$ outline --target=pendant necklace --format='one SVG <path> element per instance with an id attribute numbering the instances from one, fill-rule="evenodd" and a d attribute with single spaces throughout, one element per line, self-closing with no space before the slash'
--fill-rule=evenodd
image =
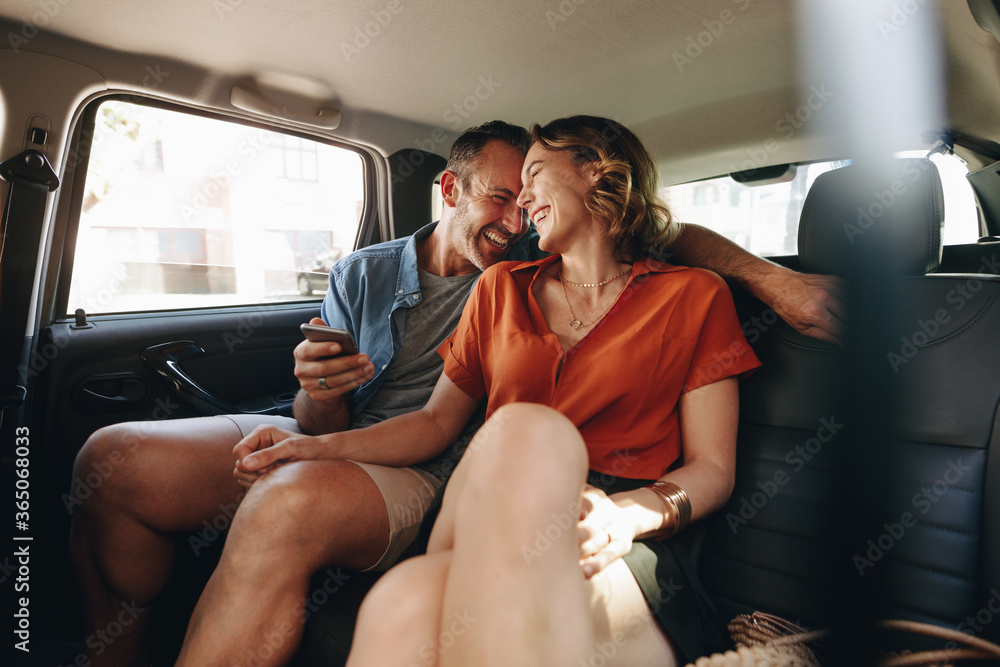
<path id="1" fill-rule="evenodd" d="M 560 270 L 558 276 L 567 306 L 570 312 L 571 318 L 569 325 L 572 329 L 577 330 L 591 326 L 603 318 L 615 304 L 627 285 L 628 280 L 610 304 L 599 316 L 589 323 L 583 323 L 580 319 L 576 317 L 569 300 L 565 285 L 568 284 L 580 287 L 595 288 L 605 285 L 628 273 L 633 269 L 631 264 L 625 270 L 606 280 L 601 282 L 592 284 L 582 283 L 575 283 L 564 279 Z"/>

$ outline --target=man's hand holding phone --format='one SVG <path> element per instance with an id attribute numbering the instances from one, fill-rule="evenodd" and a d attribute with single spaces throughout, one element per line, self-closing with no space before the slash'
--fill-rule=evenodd
<path id="1" fill-rule="evenodd" d="M 342 330 L 329 328 L 320 318 L 313 318 L 308 325 L 302 325 L 303 333 L 308 337 L 294 349 L 295 366 L 294 373 L 300 383 L 301 388 L 316 402 L 329 403 L 374 377 L 374 367 L 366 354 L 360 354 L 349 334 Z"/>

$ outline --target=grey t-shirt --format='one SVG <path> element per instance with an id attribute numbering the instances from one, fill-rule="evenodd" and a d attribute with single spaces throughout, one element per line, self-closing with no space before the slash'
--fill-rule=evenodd
<path id="1" fill-rule="evenodd" d="M 352 428 L 365 427 L 420 408 L 426 404 L 443 369 L 443 362 L 436 349 L 456 328 L 471 290 L 471 285 L 480 274 L 476 273 L 452 277 L 441 277 L 419 270 L 419 281 L 421 292 L 421 303 L 407 310 L 401 349 L 386 378 L 362 413 L 354 421 Z M 439 456 L 415 467 L 441 478 L 449 476 L 469 441 L 483 421 L 485 409 L 482 405 L 459 439 Z M 401 438 L 408 437 L 406 433 L 399 433 Z"/>

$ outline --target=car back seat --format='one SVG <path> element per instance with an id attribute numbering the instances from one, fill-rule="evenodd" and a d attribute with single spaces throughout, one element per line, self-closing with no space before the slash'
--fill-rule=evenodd
<path id="1" fill-rule="evenodd" d="M 744 332 L 765 365 L 742 384 L 736 489 L 724 509 L 709 518 L 700 559 L 701 579 L 724 619 L 755 610 L 771 612 L 813 628 L 839 625 L 852 602 L 841 594 L 846 571 L 878 604 L 872 615 L 936 623 L 997 641 L 1000 637 L 1000 367 L 1000 276 L 981 274 L 935 274 L 941 258 L 942 190 L 936 168 L 927 160 L 895 160 L 890 174 L 872 182 L 856 164 L 818 176 L 804 204 L 799 231 L 799 260 L 803 272 L 838 273 L 867 252 L 894 264 L 905 276 L 892 294 L 904 304 L 883 363 L 899 386 L 898 415 L 878 455 L 887 465 L 872 482 L 862 469 L 873 464 L 863 455 L 845 465 L 837 457 L 859 435 L 845 412 L 844 396 L 858 388 L 838 382 L 852 352 L 798 334 L 758 301 L 734 290 Z M 851 504 L 844 501 L 865 482 L 871 497 L 879 498 L 864 521 L 876 530 L 844 535 L 839 513 Z"/>
<path id="2" fill-rule="evenodd" d="M 997 641 L 1000 627 L 1000 445 L 995 446 L 1000 395 L 1000 354 L 996 349 L 1000 325 L 1000 277 L 975 274 L 934 274 L 941 257 L 940 228 L 943 217 L 940 178 L 929 161 L 899 160 L 893 177 L 885 183 L 858 182 L 859 170 L 853 165 L 819 176 L 806 199 L 800 229 L 800 268 L 807 272 L 838 273 L 859 248 L 891 254 L 906 273 L 899 298 L 913 302 L 910 318 L 901 325 L 907 339 L 893 352 L 906 362 L 896 362 L 905 391 L 901 421 L 893 440 L 884 444 L 893 467 L 871 522 L 889 529 L 871 534 L 873 549 L 866 542 L 844 545 L 838 530 L 843 494 L 852 492 L 835 455 L 853 435 L 836 382 L 849 356 L 842 348 L 796 333 L 772 311 L 737 288 L 734 292 L 744 332 L 765 366 L 742 383 L 736 490 L 725 508 L 706 521 L 699 562 L 702 579 L 723 618 L 755 610 L 770 611 L 814 628 L 838 624 L 838 571 L 858 572 L 859 581 L 888 581 L 878 614 L 957 627 Z M 341 664 L 349 644 L 357 602 L 376 577 L 351 573 L 348 581 L 323 600 L 307 625 L 303 644 L 294 664 Z M 858 206 L 878 214 L 878 194 L 891 191 L 894 182 L 907 188 L 866 227 L 859 226 Z M 963 474 L 934 501 L 912 500 L 957 467 Z M 904 526 L 900 518 L 909 511 L 914 524 Z M 322 591 L 321 572 L 311 590 Z"/>

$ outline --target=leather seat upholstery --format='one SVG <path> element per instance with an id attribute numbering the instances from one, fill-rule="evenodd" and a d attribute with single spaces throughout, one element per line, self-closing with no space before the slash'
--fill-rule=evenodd
<path id="1" fill-rule="evenodd" d="M 709 519 L 699 571 L 723 618 L 755 610 L 769 611 L 812 627 L 837 625 L 836 611 L 845 609 L 838 588 L 851 577 L 878 602 L 874 615 L 931 622 L 996 640 L 1000 637 L 1000 415 L 1000 276 L 984 273 L 934 274 L 940 262 L 943 213 L 940 177 L 928 160 L 896 160 L 889 171 L 876 172 L 854 165 L 820 175 L 809 192 L 800 223 L 799 254 L 802 271 L 846 274 L 873 258 L 892 266 L 898 278 L 890 292 L 900 305 L 881 362 L 897 388 L 895 419 L 886 414 L 888 436 L 868 458 L 864 452 L 846 465 L 835 456 L 858 435 L 845 415 L 845 397 L 858 390 L 849 381 L 836 383 L 852 352 L 798 334 L 759 302 L 738 291 L 735 295 L 745 333 L 765 366 L 742 383 L 736 490 L 724 509 Z M 839 516 L 856 484 L 869 484 L 868 495 L 877 500 L 861 520 L 872 531 L 844 534 Z M 876 460 L 885 466 L 870 474 Z"/>

